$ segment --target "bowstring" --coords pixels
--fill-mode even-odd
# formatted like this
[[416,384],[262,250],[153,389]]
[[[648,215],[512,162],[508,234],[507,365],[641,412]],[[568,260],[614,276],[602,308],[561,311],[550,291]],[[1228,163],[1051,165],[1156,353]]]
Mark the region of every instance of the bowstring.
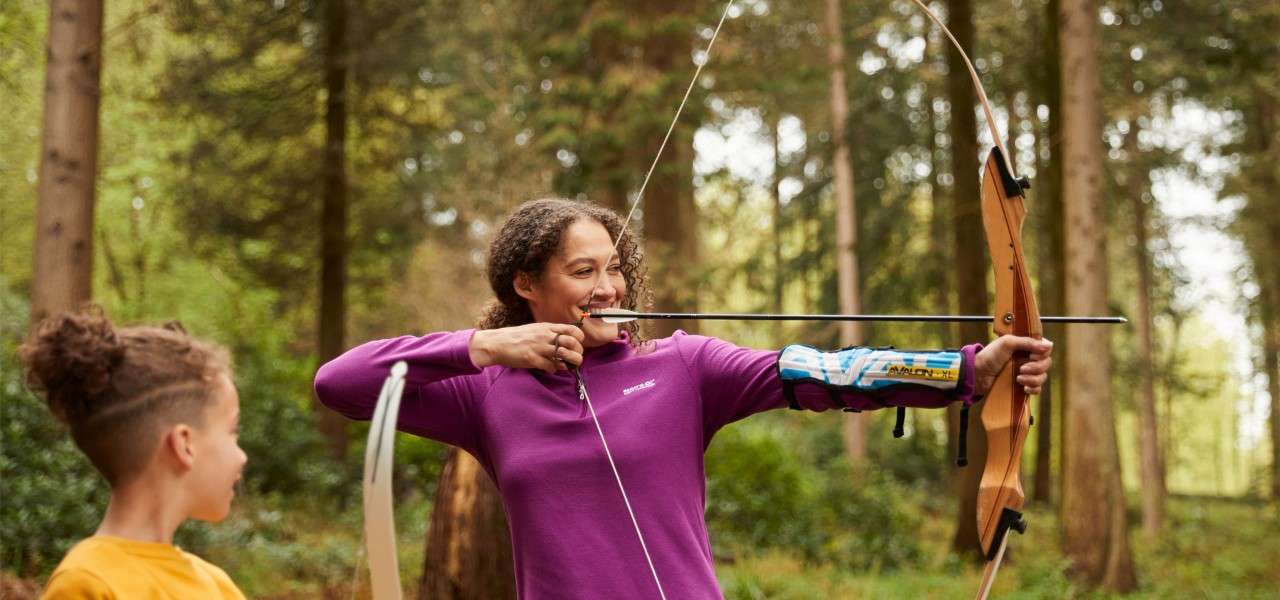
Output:
[[[729,0],[697,64],[695,71],[689,83],[656,153],[633,200],[621,227],[619,228],[613,251],[616,256],[627,228],[632,220],[667,145],[704,67],[709,61],[714,44],[736,1]],[[579,369],[575,369],[580,398],[586,403],[603,448],[654,580],[662,600],[666,600],[665,593],[628,495],[610,450],[599,419],[587,392]],[[597,287],[602,283],[607,283],[607,269],[601,271]],[[594,290],[588,298],[594,298]]]
[[647,187],[683,111],[700,75],[704,66],[709,62],[712,49],[717,38],[734,5],[736,0],[729,0],[711,36],[680,103],[649,168],[639,188],[621,227],[614,248],[615,253],[622,239],[622,235],[631,221],[643,197]]

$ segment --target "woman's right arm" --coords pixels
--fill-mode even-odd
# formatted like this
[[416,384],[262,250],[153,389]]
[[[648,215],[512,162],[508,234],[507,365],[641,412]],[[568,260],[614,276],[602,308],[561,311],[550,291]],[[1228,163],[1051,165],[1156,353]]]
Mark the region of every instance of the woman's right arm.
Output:
[[579,328],[566,324],[533,323],[509,328],[433,333],[421,337],[405,336],[362,344],[323,365],[316,374],[314,383],[317,396],[323,404],[349,418],[363,421],[371,418],[383,383],[395,363],[402,360],[409,366],[398,426],[400,430],[459,446],[475,453],[478,406],[488,389],[488,380],[482,372],[483,367],[498,365],[514,368],[535,368],[550,372],[581,363],[583,334]]
[[325,364],[317,371],[314,383],[316,395],[323,404],[351,419],[366,420],[372,416],[380,390],[393,365],[402,359],[408,366],[398,429],[472,450],[476,450],[476,403],[483,399],[488,384],[480,367],[473,362],[470,349],[475,329],[427,334],[421,337],[407,336],[368,342],[355,347]]

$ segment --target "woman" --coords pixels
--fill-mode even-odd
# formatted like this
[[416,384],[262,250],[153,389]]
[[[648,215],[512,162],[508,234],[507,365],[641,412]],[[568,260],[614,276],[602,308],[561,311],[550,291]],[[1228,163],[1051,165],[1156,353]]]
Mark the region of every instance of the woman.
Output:
[[[718,339],[679,332],[668,338],[642,343],[633,324],[615,325],[582,314],[605,307],[635,308],[646,295],[640,246],[613,212],[593,205],[563,200],[538,200],[521,205],[509,218],[490,247],[487,271],[495,296],[476,329],[373,341],[357,347],[320,368],[314,385],[321,402],[353,419],[369,419],[388,368],[401,359],[410,365],[399,422],[400,430],[461,447],[478,459],[496,483],[504,501],[512,538],[518,592],[521,598],[720,598],[705,522],[703,454],[716,431],[727,424],[759,412],[787,406],[819,411],[842,406],[870,410],[884,405],[942,407],[954,401],[969,403],[984,391],[1015,350],[1032,352],[1017,381],[1033,393],[1038,392],[1050,363],[1049,341],[1003,337],[985,348],[973,344],[958,352],[908,353],[857,348],[831,354],[796,345],[779,352],[741,348]],[[925,379],[887,375],[901,365],[923,367]]]
[[176,327],[116,327],[96,309],[86,312],[65,314],[44,321],[21,351],[29,385],[46,400],[54,416],[67,425],[74,442],[111,486],[110,503],[96,532],[72,548],[49,578],[43,598],[214,598],[241,599],[245,598],[223,570],[173,545],[174,531],[188,518],[217,523],[226,517],[247,457],[238,445],[239,399],[233,383],[229,356],[223,348],[192,338]]

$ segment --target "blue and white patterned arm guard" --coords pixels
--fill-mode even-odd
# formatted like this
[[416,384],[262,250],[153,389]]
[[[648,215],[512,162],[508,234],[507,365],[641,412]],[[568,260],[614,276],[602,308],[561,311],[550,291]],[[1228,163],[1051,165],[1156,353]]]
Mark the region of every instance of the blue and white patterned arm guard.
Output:
[[961,383],[963,356],[961,351],[908,351],[855,347],[829,352],[802,345],[789,345],[779,353],[778,370],[791,408],[799,409],[792,388],[796,383],[815,383],[828,389],[835,403],[847,407],[840,397],[840,392],[864,392],[874,399],[883,391],[895,386],[908,385],[923,386],[940,390],[956,390]]

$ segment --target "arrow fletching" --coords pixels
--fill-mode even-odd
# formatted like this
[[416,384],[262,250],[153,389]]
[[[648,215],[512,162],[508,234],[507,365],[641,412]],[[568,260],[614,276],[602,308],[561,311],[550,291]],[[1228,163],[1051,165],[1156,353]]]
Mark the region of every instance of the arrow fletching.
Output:
[[583,318],[594,318],[602,320],[607,323],[618,324],[633,321],[639,318],[636,312],[630,310],[618,308],[608,308],[583,313]]

